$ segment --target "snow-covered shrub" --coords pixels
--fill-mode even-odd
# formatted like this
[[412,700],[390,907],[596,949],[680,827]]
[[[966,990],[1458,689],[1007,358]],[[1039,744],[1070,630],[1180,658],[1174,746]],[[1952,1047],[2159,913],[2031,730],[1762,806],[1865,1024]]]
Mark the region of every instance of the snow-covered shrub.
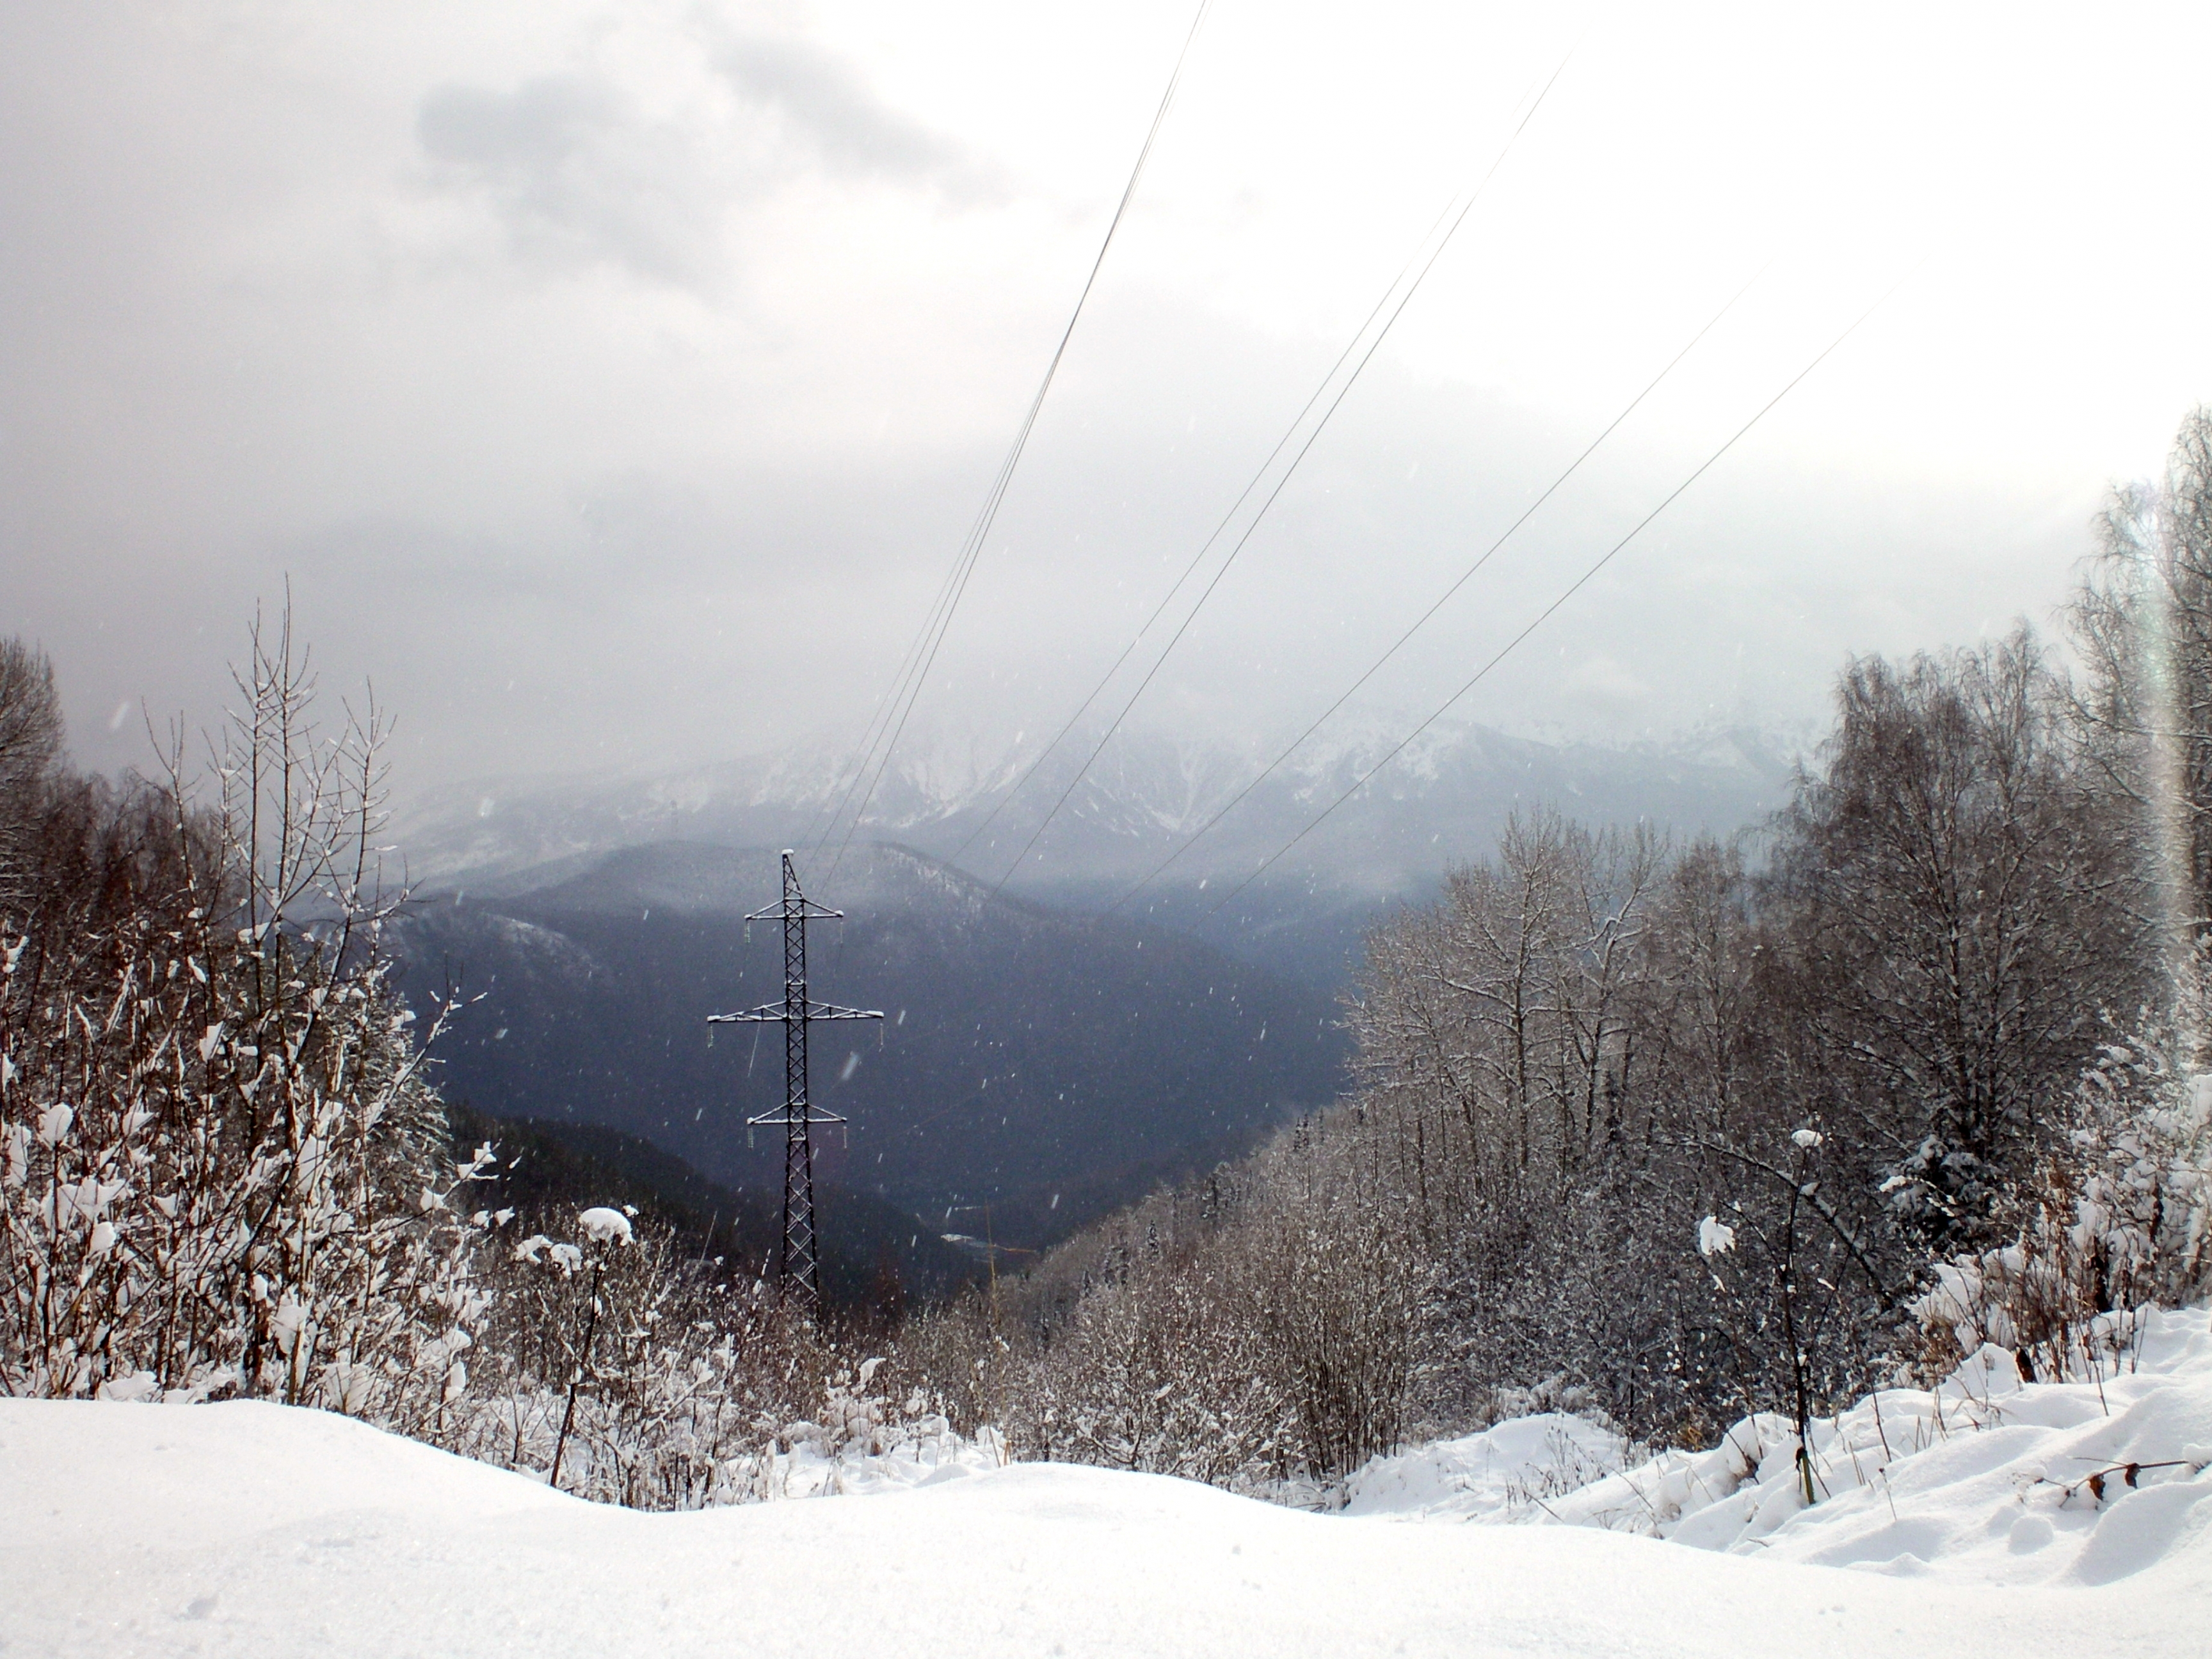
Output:
[[480,1271],[490,1308],[479,1327],[468,1389],[422,1437],[463,1455],[531,1474],[577,1496],[647,1510],[683,1510],[908,1484],[943,1466],[994,1467],[1008,1456],[1003,1436],[988,1423],[957,1431],[942,1394],[927,1384],[906,1350],[871,1356],[793,1309],[762,1281],[729,1273],[726,1261],[688,1255],[666,1224],[623,1210],[599,1206],[520,1217],[500,1230],[498,1249],[483,1252]]
[[1224,1165],[1184,1188],[1161,1192],[1053,1252],[1025,1279],[912,1319],[896,1351],[903,1366],[945,1402],[958,1431],[1001,1431],[1016,1455],[1180,1475],[1247,1492],[1337,1478],[1406,1432],[1432,1307],[1431,1274],[1405,1233],[1403,1209],[1385,1201],[1380,1165],[1395,1149],[1356,1108],[1301,1123],[1235,1169]]
[[881,1443],[909,1418],[866,1390],[830,1383],[841,1360],[820,1333],[786,1316],[763,1288],[684,1257],[665,1231],[607,1207],[545,1218],[538,1235],[470,1201],[497,1155],[489,1146],[456,1153],[422,1052],[452,1007],[419,1023],[393,993],[381,936],[398,900],[377,884],[380,733],[374,714],[319,735],[305,665],[283,628],[255,635],[237,715],[215,742],[206,799],[174,747],[162,782],[111,787],[60,769],[54,744],[15,741],[58,726],[55,713],[14,707],[25,686],[51,701],[51,678],[0,653],[0,1392],[173,1401],[249,1395],[334,1408],[467,1454],[560,1476],[561,1485],[608,1500],[665,1509],[765,1495],[793,1425],[819,1419],[840,1450]]
[[55,773],[42,781],[38,860],[0,928],[0,1389],[30,1394],[265,1395],[414,1424],[464,1384],[471,1328],[483,1309],[469,1265],[475,1224],[460,1194],[476,1168],[447,1160],[442,1108],[424,1079],[412,1017],[389,992],[379,936],[392,901],[375,885],[380,776],[375,716],[319,738],[308,715],[313,686],[286,634],[270,642],[257,630],[240,710],[216,749],[216,800],[200,806],[175,753],[166,785],[115,788]]
[[817,1403],[835,1359],[817,1334],[781,1307],[763,1285],[726,1276],[718,1262],[687,1259],[667,1227],[604,1206],[566,1215],[526,1217],[501,1230],[496,1249],[483,1251],[478,1270],[488,1297],[467,1389],[423,1437],[457,1452],[543,1476],[583,1497],[647,1509],[689,1509],[754,1497],[756,1466],[783,1426]]
[[1399,1444],[1409,1425],[1418,1375],[1433,1328],[1437,1267],[1423,1253],[1401,1206],[1390,1167],[1393,1138],[1358,1108],[1334,1115],[1333,1145],[1300,1146],[1295,1135],[1278,1151],[1282,1162],[1264,1189],[1272,1201],[1254,1206],[1240,1220],[1241,1242],[1260,1314],[1259,1330],[1268,1368],[1299,1429],[1296,1444],[1304,1472],[1323,1480],[1341,1478],[1370,1457]]
[[2007,1246],[1936,1265],[1932,1286],[1912,1304],[1929,1340],[1923,1369],[1938,1372],[1987,1341],[2016,1352],[2029,1375],[2052,1381],[2105,1374],[2128,1341],[2126,1316],[2148,1304],[2179,1306],[2201,1300],[2212,1287],[2212,1075],[2191,1064],[2191,1037],[2207,1008],[2207,948],[2202,945],[2179,980],[2179,1018],[2109,1044],[2083,1076],[2074,1098],[2066,1139],[2014,1200],[2018,1237]]
[[531,1474],[577,1496],[641,1509],[685,1510],[908,1484],[947,1464],[992,1467],[1006,1457],[1003,1439],[989,1426],[957,1433],[939,1395],[907,1376],[896,1355],[854,1358],[757,1280],[727,1277],[720,1262],[687,1257],[664,1224],[602,1206],[538,1221],[546,1229],[507,1240],[483,1267],[493,1306],[481,1329],[468,1394],[452,1401],[428,1438],[460,1454]]
[[[2108,1309],[2156,1302],[2172,1307],[2201,1299],[2212,1286],[2212,1073],[2200,1068],[2174,1036],[2143,1036],[2107,1048],[2080,1090],[2067,1150],[2071,1155],[2046,1188],[2046,1208],[2070,1203],[2069,1237],[2081,1259],[2089,1298]],[[2192,1021],[2200,1018],[2212,1000],[2204,994],[2205,960],[2201,950],[2191,975]]]
[[1109,1261],[1029,1370],[1020,1411],[1012,1424],[1024,1449],[1048,1458],[1188,1477],[1237,1488],[1273,1478],[1295,1457],[1294,1410],[1283,1368],[1273,1361],[1260,1316],[1263,1309],[1241,1252],[1193,1249],[1189,1241],[1164,1241],[1154,1224],[1150,1240]]

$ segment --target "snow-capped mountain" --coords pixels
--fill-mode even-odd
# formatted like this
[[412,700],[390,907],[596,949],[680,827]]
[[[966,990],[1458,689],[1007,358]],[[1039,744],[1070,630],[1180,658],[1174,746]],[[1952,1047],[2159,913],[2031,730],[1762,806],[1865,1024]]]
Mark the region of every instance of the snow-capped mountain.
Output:
[[[993,890],[1081,909],[1122,906],[1194,931],[1246,958],[1328,983],[1340,980],[1361,927],[1380,904],[1425,894],[1451,864],[1486,854],[1509,814],[1548,807],[1594,823],[1650,821],[1680,832],[1729,832],[1757,820],[1784,799],[1796,756],[1790,743],[1747,729],[1718,730],[1636,748],[1535,741],[1475,725],[1438,723],[1362,784],[1397,739],[1382,726],[1330,735],[1261,777],[1269,753],[1257,743],[1119,733],[1079,778],[1097,738],[1079,733],[1045,753],[1039,740],[988,756],[956,744],[910,741],[877,779],[826,748],[803,748],[662,775],[478,787],[424,801],[401,823],[398,839],[414,879],[470,883],[628,846],[675,841],[801,850],[810,884],[834,903],[845,873],[842,847],[892,841],[977,875]],[[1224,913],[1213,906],[1349,790],[1354,792]]]

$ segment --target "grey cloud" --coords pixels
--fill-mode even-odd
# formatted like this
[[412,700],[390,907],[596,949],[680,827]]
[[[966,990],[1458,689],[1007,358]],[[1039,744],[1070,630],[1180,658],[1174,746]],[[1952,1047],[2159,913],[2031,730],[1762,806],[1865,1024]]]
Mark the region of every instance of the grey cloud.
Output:
[[599,79],[571,75],[536,77],[506,93],[451,85],[430,92],[418,108],[416,134],[423,152],[454,181],[487,193],[519,253],[558,264],[609,262],[652,279],[694,287],[711,285],[722,271],[718,195],[692,136],[675,125],[645,119],[617,88]]
[[960,203],[990,198],[1004,193],[995,172],[979,165],[959,147],[881,101],[843,60],[805,41],[746,34],[729,40],[715,55],[715,66],[738,94],[780,113],[794,136],[811,144],[823,167],[836,175],[929,185]]
[[535,189],[621,118],[620,103],[610,88],[577,76],[545,76],[526,82],[511,95],[453,86],[432,93],[425,100],[418,118],[418,133],[427,151],[440,159],[471,166]]
[[651,280],[711,291],[726,273],[730,211],[811,166],[830,176],[927,189],[963,205],[1003,196],[998,175],[956,145],[879,100],[842,58],[802,41],[746,35],[727,40],[714,50],[711,64],[744,111],[737,131],[647,116],[622,89],[602,77],[574,74],[534,76],[507,92],[453,83],[431,91],[417,107],[416,141],[445,183],[486,197],[520,257],[556,266],[609,263]]

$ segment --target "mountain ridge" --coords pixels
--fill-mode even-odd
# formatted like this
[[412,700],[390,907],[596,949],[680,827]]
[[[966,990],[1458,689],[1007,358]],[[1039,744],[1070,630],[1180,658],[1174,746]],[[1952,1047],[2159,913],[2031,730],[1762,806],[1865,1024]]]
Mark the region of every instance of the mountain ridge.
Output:
[[[1786,799],[1799,755],[1783,738],[1725,726],[1644,747],[1549,744],[1462,722],[1427,734],[1249,889],[1235,914],[1214,915],[1218,900],[1353,784],[1395,739],[1381,729],[1340,732],[1258,784],[1212,830],[1153,880],[1145,879],[1252,780],[1261,763],[1255,744],[1124,735],[1079,782],[1074,775],[1091,742],[1073,739],[1047,756],[1025,788],[1013,789],[1037,754],[1034,745],[985,763],[918,744],[895,758],[857,830],[822,833],[842,796],[836,764],[819,751],[793,749],[678,771],[454,792],[421,805],[398,829],[411,874],[436,887],[498,891],[505,878],[636,845],[667,842],[795,848],[811,892],[839,904],[846,871],[835,849],[856,842],[902,845],[919,857],[957,866],[994,895],[1071,909],[1134,908],[1156,922],[1178,926],[1251,963],[1332,988],[1343,982],[1364,928],[1383,906],[1426,897],[1449,866],[1488,854],[1510,813],[1552,806],[1594,821],[1650,821],[1682,831],[1727,834],[1760,819]],[[1048,809],[1065,794],[1066,804],[1040,836]]]

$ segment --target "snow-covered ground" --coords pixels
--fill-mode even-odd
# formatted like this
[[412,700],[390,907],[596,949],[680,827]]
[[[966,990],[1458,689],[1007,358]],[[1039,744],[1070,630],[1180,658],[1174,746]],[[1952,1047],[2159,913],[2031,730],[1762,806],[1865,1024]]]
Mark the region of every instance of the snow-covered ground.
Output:
[[[1302,1514],[1165,1478],[996,1461],[968,1447],[830,1481],[875,1495],[656,1516],[595,1506],[331,1415],[258,1404],[182,1407],[0,1400],[0,1653],[30,1655],[674,1656],[1434,1655],[2203,1655],[2212,1624],[2212,1474],[2190,1466],[2212,1438],[2212,1342],[2202,1312],[2160,1317],[2136,1371],[2093,1384],[2019,1388],[1984,1362],[1941,1399],[1896,1390],[1829,1425],[1815,1462],[1828,1494],[1810,1511],[1783,1498],[1796,1479],[1771,1419],[1752,1425],[1751,1455],[1677,1455],[1609,1475],[1625,1449],[1578,1419],[1530,1418],[1370,1466],[1344,1515]],[[1466,1525],[1547,1516],[1593,1525]],[[2121,1465],[2093,1496],[2085,1476]]]
[[1514,1419],[1474,1436],[1431,1444],[1369,1464],[1352,1481],[1346,1512],[1356,1516],[1566,1523],[1654,1535],[1699,1547],[1784,1561],[1995,1585],[2097,1585],[2128,1580],[2176,1558],[2212,1583],[2212,1344],[2205,1310],[2154,1311],[2106,1322],[2117,1351],[2094,1374],[2070,1382],[2025,1385],[2009,1352],[1985,1346],[1937,1390],[1887,1389],[1812,1427],[1813,1507],[1803,1504],[1792,1424],[1769,1413],[1735,1424],[1715,1449],[1635,1461],[1620,1437],[1583,1419],[1556,1413]]

